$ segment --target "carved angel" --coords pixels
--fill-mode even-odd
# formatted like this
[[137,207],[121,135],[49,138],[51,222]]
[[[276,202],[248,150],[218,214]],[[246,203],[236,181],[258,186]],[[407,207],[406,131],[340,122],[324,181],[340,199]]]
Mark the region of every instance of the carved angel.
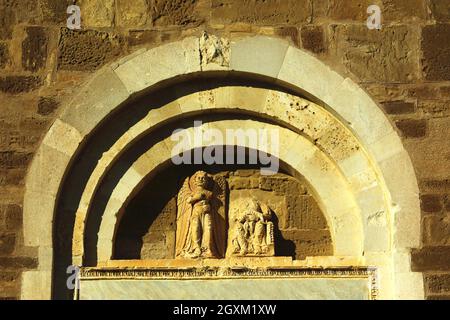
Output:
[[225,195],[226,183],[224,177],[218,177],[214,179],[204,171],[198,171],[191,177],[186,179],[178,195],[177,202],[178,207],[177,218],[176,247],[176,258],[223,258],[225,249]]

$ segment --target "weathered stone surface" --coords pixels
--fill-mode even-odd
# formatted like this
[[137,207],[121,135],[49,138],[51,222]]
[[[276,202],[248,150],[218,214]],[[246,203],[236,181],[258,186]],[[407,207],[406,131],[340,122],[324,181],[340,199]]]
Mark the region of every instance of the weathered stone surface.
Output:
[[229,179],[229,186],[230,190],[234,190],[253,189],[258,189],[259,187],[259,179],[255,178],[248,178],[234,177]]
[[415,85],[412,87],[407,89],[407,93],[406,94],[411,97],[421,99],[428,99],[433,100],[438,99],[439,95],[439,87],[431,85],[425,84],[421,85]]
[[151,0],[150,3],[151,16],[153,24],[157,26],[164,26],[177,25],[181,26],[192,25],[197,25],[203,22],[203,18],[199,14],[196,9],[204,3],[208,5],[207,1],[199,0]]
[[437,294],[441,294],[450,293],[450,274],[433,274],[431,275],[426,275],[425,277],[425,281],[427,284],[427,291],[430,293]]
[[430,7],[432,14],[433,18],[437,20],[437,21],[448,22],[450,19],[450,2],[447,0],[430,0]]
[[124,50],[121,46],[123,45],[124,41],[122,37],[116,34],[112,34],[104,32],[90,30],[86,31],[72,31],[68,29],[61,29],[61,38],[59,46],[58,68],[66,70],[87,71],[94,71],[106,63],[114,59],[117,59]]
[[[424,180],[424,184],[428,184],[422,192],[430,193],[439,193],[448,192],[450,189],[448,174],[450,171],[450,161],[446,160],[449,156],[448,152],[450,145],[450,139],[442,139],[442,137],[450,135],[450,120],[447,116],[442,118],[434,118],[427,120],[422,120],[422,124],[418,125],[423,127],[423,123],[426,122],[426,129],[427,133],[425,137],[418,139],[408,139],[404,140],[404,144],[410,155],[415,167],[416,173],[420,180]],[[411,130],[414,132],[414,126]]]
[[287,38],[291,40],[293,44],[297,47],[300,47],[300,36],[299,29],[296,27],[280,27],[275,30],[275,32],[278,36]]
[[0,273],[0,300],[14,300],[18,299],[18,297],[17,293],[20,286],[20,272],[14,271],[4,271]]
[[16,23],[39,23],[38,1],[32,0],[26,0],[18,1],[4,0],[0,2],[0,25],[2,26],[0,29],[0,40],[5,39],[11,39],[12,35],[13,29]]
[[1,169],[0,172],[0,186],[16,185],[17,186],[21,185],[21,187],[24,183],[25,174],[26,172],[24,168],[20,169]]
[[14,251],[15,247],[16,238],[14,233],[0,233],[0,256],[10,255]]
[[438,212],[442,211],[443,207],[440,195],[436,195],[428,194],[426,195],[422,195],[421,198],[421,207],[423,211],[428,212]]
[[437,179],[425,179],[421,181],[419,185],[422,191],[423,190],[429,192],[438,192],[436,193],[443,192],[450,192],[450,179],[441,179],[443,180]]
[[10,204],[6,206],[5,211],[5,226],[7,230],[11,231],[20,230],[20,229],[22,225],[22,208],[18,205],[12,204]]
[[153,43],[158,41],[160,36],[160,32],[152,30],[129,30],[128,42],[130,46],[134,46],[143,44],[148,43]]
[[147,44],[153,46],[153,44],[170,42],[180,38],[182,32],[178,30],[172,30],[165,32],[158,31],[152,30],[129,30],[128,43],[131,46],[135,46]]
[[450,100],[450,86],[443,86],[439,88],[440,93],[441,97],[447,100]]
[[288,0],[284,1],[270,0],[266,1],[250,0],[212,0],[212,15],[211,19],[213,23],[227,24],[232,23],[243,22],[255,24],[285,24],[289,23],[294,25],[310,21],[312,12],[312,6],[310,1],[304,0]]
[[0,268],[3,268],[9,270],[13,269],[13,270],[22,268],[27,269],[33,269],[37,267],[38,266],[38,262],[36,258],[26,257],[0,257]]
[[47,116],[51,114],[58,108],[59,104],[58,100],[57,102],[53,97],[40,97],[38,104],[38,111],[37,109],[38,114],[45,116]]
[[388,26],[377,32],[370,32],[365,24],[361,25],[352,24],[354,25],[339,25],[331,26],[332,40],[337,55],[341,58],[342,62],[346,67],[363,81],[409,82],[418,78],[418,51],[417,36],[412,28],[405,26]]
[[288,214],[288,224],[285,229],[327,229],[327,223],[316,202],[313,197],[309,195],[298,196],[293,191],[292,194],[286,198]]
[[414,113],[415,109],[415,105],[413,102],[399,101],[392,101],[388,102],[385,102],[382,104],[384,109],[386,113],[395,115],[402,114]]
[[0,91],[11,94],[15,94],[32,91],[38,88],[42,85],[42,79],[37,76],[9,76],[5,77],[0,77]]
[[450,215],[431,215],[424,217],[423,223],[424,241],[425,245],[441,246],[445,246],[450,245]]
[[318,0],[314,2],[314,16],[320,18],[326,17],[338,21],[348,21],[365,23],[369,15],[367,12],[367,8],[371,5],[377,5],[381,8],[382,14],[382,22],[403,21],[423,19],[427,19],[427,9],[423,0],[355,0],[351,1],[329,0]]
[[6,43],[0,43],[0,69],[4,68],[8,63],[10,59],[10,57],[8,47]]
[[450,116],[450,101],[434,100],[428,100],[424,101],[420,101],[418,105],[418,109],[424,113],[425,117],[440,118],[444,118]]
[[296,230],[288,229],[281,231],[283,238],[291,240],[295,245],[295,251],[296,259],[300,260],[305,258],[308,256],[325,256],[332,255],[332,245],[330,237],[328,230]]
[[426,26],[422,29],[422,40],[421,44],[423,55],[422,66],[425,79],[433,81],[437,81],[441,80],[446,81],[450,80],[450,43],[448,40],[450,36],[450,24],[439,24]]
[[326,50],[325,37],[323,28],[319,26],[306,26],[302,27],[301,31],[302,47],[312,52],[317,54],[322,53]]
[[41,0],[40,3],[40,7],[44,21],[60,25],[65,25],[67,20],[68,15],[67,14],[67,10],[68,6],[74,4],[72,0]]
[[445,209],[447,212],[450,212],[450,193],[449,195],[445,195],[444,197],[444,201]]
[[117,12],[116,14],[117,18],[116,19],[118,26],[136,28],[144,26],[150,22],[149,1],[147,0],[138,0],[132,2],[128,0],[117,0],[116,3]]
[[27,36],[22,44],[22,65],[25,70],[35,72],[44,67],[45,67],[47,57],[47,53],[48,37],[46,33],[44,28],[40,27],[28,27],[26,30]]
[[428,18],[428,10],[426,1],[420,0],[383,0],[381,6],[383,18],[388,22],[399,21],[424,20]]
[[7,151],[5,152],[0,152],[0,168],[7,168],[5,169],[15,168],[26,167],[29,163],[32,157],[32,154],[28,153],[16,152]]
[[413,249],[412,254],[412,270],[417,272],[428,271],[450,271],[450,246],[439,246],[435,247],[426,247],[422,249]]
[[1,8],[0,13],[0,24],[3,28],[0,28],[0,39],[3,40],[7,39],[11,39],[12,35],[13,28],[15,21],[15,17],[13,12],[11,9]]
[[79,5],[82,13],[82,28],[99,27],[111,27],[114,21],[115,13],[115,7],[114,0],[82,0]]
[[427,132],[427,122],[424,120],[399,120],[401,121],[396,121],[396,125],[402,134],[405,138],[420,138],[425,136]]

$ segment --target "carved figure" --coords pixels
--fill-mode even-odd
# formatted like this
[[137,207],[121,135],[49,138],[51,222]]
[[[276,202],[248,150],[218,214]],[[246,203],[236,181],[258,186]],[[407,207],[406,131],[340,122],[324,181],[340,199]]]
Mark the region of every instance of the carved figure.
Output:
[[223,258],[225,250],[225,195],[226,183],[223,177],[214,178],[203,171],[198,171],[191,177],[186,179],[177,197],[177,221],[176,244],[176,258]]
[[270,256],[274,255],[273,223],[270,221],[272,216],[271,210],[267,205],[261,204],[258,200],[252,199],[247,203],[247,207],[236,214],[235,221],[235,226],[234,235],[232,240],[233,254],[244,256],[248,255],[251,256],[255,255]]

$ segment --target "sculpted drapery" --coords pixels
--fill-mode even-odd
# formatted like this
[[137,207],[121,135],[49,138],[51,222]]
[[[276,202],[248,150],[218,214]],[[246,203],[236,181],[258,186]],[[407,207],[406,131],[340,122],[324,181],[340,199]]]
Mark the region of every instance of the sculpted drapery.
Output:
[[223,258],[225,254],[226,230],[225,203],[226,182],[223,177],[217,176],[214,178],[203,171],[198,171],[191,177],[186,178],[180,191],[177,198],[177,204],[178,208],[177,217],[176,248],[176,258]]

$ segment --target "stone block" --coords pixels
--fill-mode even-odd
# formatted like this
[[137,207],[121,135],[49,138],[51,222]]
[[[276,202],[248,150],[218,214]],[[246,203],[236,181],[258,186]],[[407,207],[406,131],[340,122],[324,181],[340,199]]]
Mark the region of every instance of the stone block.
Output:
[[94,71],[110,61],[115,60],[122,54],[123,50],[124,38],[117,34],[91,30],[73,31],[62,27],[61,32],[61,37],[59,45],[58,68],[63,70],[82,71]]
[[0,77],[0,91],[11,94],[16,94],[33,91],[41,86],[43,82],[41,78],[37,76],[8,76],[4,77]]
[[47,300],[51,299],[51,287],[52,271],[27,271],[22,274],[22,278],[21,299],[24,300]]
[[14,231],[19,230],[22,226],[22,214],[23,216],[22,207],[14,204],[10,204],[6,206],[5,213],[5,225],[6,229],[10,231]]
[[8,233],[0,232],[0,256],[6,256],[11,255],[14,251],[16,243],[16,235],[13,233]]
[[154,26],[170,26],[175,25],[179,26],[198,25],[204,22],[204,17],[210,13],[209,1],[201,0],[151,0],[150,3],[151,19]]
[[281,37],[288,39],[290,39],[295,46],[299,48],[300,46],[300,33],[298,27],[293,27],[287,26],[285,27],[280,27],[275,30],[275,34]]
[[415,109],[415,103],[411,102],[401,101],[388,101],[390,102],[386,102],[382,103],[383,108],[387,114],[397,115],[401,114],[405,114],[414,113]]
[[425,247],[422,249],[413,249],[411,257],[412,259],[412,267],[413,271],[421,272],[428,271],[450,271],[450,246],[439,246],[435,247]]
[[450,24],[438,24],[436,25],[429,25],[424,27],[422,31],[422,38],[421,45],[423,54],[422,67],[425,79],[432,81],[450,81],[450,43],[448,40],[450,37]]
[[327,229],[327,223],[316,202],[312,196],[308,195],[304,195],[300,196],[296,194],[291,194],[286,196],[287,211],[289,215],[288,220],[288,224],[287,228],[294,229]]
[[435,294],[446,294],[450,293],[450,274],[430,274],[425,276],[425,282],[427,290],[428,293]]
[[234,177],[229,179],[229,186],[230,190],[255,189],[259,188],[259,183],[258,179],[252,178],[254,179],[248,178],[246,178]]
[[442,246],[450,245],[450,215],[444,215],[440,216],[436,215],[428,216],[423,218],[423,227],[424,241],[425,245]]
[[9,63],[10,59],[9,51],[8,46],[6,43],[0,43],[0,69],[4,68]]
[[418,68],[419,50],[417,41],[418,35],[413,29],[407,26],[387,26],[376,32],[370,31],[365,24],[350,24],[348,25],[336,25],[331,27],[332,38],[334,39],[332,44],[337,55],[345,66],[363,82],[370,82],[374,81],[385,82],[411,82],[417,79],[419,72]]
[[405,120],[400,120],[395,122],[395,123],[397,127],[400,131],[403,137],[408,138],[421,138],[426,136],[427,132],[427,124],[426,120],[420,120],[409,119]]
[[[42,233],[42,225],[51,225],[53,217],[53,212],[56,200],[53,196],[37,192],[33,192],[27,190],[27,192],[23,207],[23,223],[24,245],[27,246],[34,246],[34,247],[46,245],[51,246],[53,243],[52,235],[50,232]],[[39,217],[39,223],[37,223],[36,217]],[[45,191],[45,188],[40,189]]]
[[7,270],[28,269],[34,269],[38,266],[38,262],[36,258],[28,257],[0,257],[0,268]]
[[301,33],[302,47],[305,49],[310,51],[316,54],[322,53],[326,51],[326,47],[324,31],[321,26],[306,26],[301,28]]
[[212,0],[211,17],[211,23],[216,24],[247,23],[262,25],[270,25],[287,24],[296,25],[310,21],[312,14],[312,2],[305,0],[288,0],[284,1],[270,0],[266,1],[250,0]]
[[22,43],[22,67],[28,71],[35,72],[45,67],[47,58],[48,37],[44,28],[40,27],[27,27],[26,32],[27,36]]
[[442,211],[443,207],[442,200],[440,195],[427,194],[425,195],[421,195],[420,200],[421,198],[421,207],[422,211],[427,212],[433,212],[433,213]]
[[115,10],[115,5],[114,0],[82,0],[79,5],[82,13],[82,28],[88,28],[92,27],[96,28],[101,27],[110,27],[114,24]]
[[428,17],[428,10],[426,1],[420,0],[382,0],[382,5],[380,6],[382,10],[382,17],[385,21],[389,22],[404,21],[402,22],[411,21],[415,21],[426,20]]
[[450,2],[447,0],[430,0],[430,7],[433,18],[438,21],[447,22],[450,20]]
[[230,69],[237,71],[255,73],[260,74],[274,78],[277,78],[284,60],[289,44],[282,40],[266,37],[258,36],[251,38],[246,38],[245,40],[233,42],[231,45],[231,58]]
[[382,22],[407,21],[425,20],[428,16],[426,4],[421,0],[355,0],[351,1],[329,0],[314,0],[314,16],[318,18],[329,18],[338,21],[348,21],[365,23],[369,15],[367,12],[367,8],[371,5],[377,5],[380,7],[382,14]]
[[131,27],[135,28],[140,27],[147,25],[150,21],[149,0],[138,0],[134,1],[124,0],[118,0],[116,2],[117,14],[116,12],[117,18],[116,18],[118,26],[123,27]]
[[[122,62],[115,68],[115,72],[121,80],[130,93],[138,92],[151,86],[161,81],[169,79],[173,77],[200,71],[200,55],[199,42],[198,38],[190,37],[179,42],[167,44],[154,49],[142,52],[130,59]],[[172,61],[177,61],[176,65]]]
[[422,182],[424,189],[420,192],[427,193],[441,193],[450,190],[450,183],[448,180],[448,172],[450,172],[450,161],[443,161],[443,159],[447,159],[450,146],[450,139],[441,138],[450,136],[450,118],[440,118],[430,119],[426,121],[427,131],[426,137],[419,139],[407,139],[403,142],[413,161],[418,179],[424,181]]
[[70,5],[74,4],[72,0],[41,0],[40,3],[40,8],[43,18],[44,22],[48,22],[54,24],[61,25],[65,25],[68,17],[67,13],[67,9]]
[[105,69],[105,71],[97,74],[80,92],[72,101],[68,108],[67,107],[61,116],[61,120],[75,128],[83,136],[90,132],[94,128],[112,111],[124,101],[128,98],[129,94],[120,80],[110,69]]

